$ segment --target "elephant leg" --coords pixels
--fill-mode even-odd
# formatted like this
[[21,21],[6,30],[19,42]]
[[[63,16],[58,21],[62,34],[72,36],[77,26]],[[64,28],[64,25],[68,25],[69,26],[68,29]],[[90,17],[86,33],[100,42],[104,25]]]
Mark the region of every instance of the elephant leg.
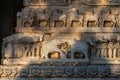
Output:
[[65,27],[66,25],[64,21],[62,21],[62,26]]
[[116,22],[114,20],[113,25],[113,27],[116,27]]
[[96,26],[94,27],[98,27],[98,21],[96,21]]

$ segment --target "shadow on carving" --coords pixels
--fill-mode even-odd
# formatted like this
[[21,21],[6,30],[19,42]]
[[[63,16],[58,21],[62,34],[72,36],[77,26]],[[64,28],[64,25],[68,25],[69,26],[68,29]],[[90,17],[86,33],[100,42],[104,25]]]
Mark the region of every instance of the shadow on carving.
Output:
[[[43,10],[37,11],[38,7],[34,10],[32,9],[35,14],[36,15],[30,15],[34,17],[32,21],[32,19],[30,19],[29,24],[24,21],[23,20],[24,27],[30,25],[29,27],[32,27],[33,32],[32,33],[24,34],[20,33],[12,36],[7,37],[4,39],[3,48],[3,55],[2,59],[3,65],[5,64],[10,65],[8,64],[16,65],[14,64],[19,64],[19,65],[13,66],[12,67],[12,68],[5,67],[4,72],[1,73],[2,76],[17,76],[19,80],[19,78],[23,78],[40,79],[55,78],[55,80],[62,77],[63,78],[67,78],[71,80],[74,78],[79,78],[75,80],[83,79],[87,80],[92,79],[96,79],[96,78],[101,80],[105,78],[106,80],[110,77],[117,80],[118,79],[114,77],[119,77],[120,73],[119,62],[120,57],[119,52],[120,46],[119,37],[119,33],[113,33],[111,32],[115,32],[114,29],[110,32],[106,32],[102,33],[106,27],[117,27],[116,25],[117,21],[116,19],[116,15],[111,14],[111,9],[109,9],[109,6],[104,7],[96,8],[97,5],[102,5],[100,4],[104,2],[96,2],[102,0],[97,0],[94,2],[88,2],[92,0],[90,0],[86,3],[92,3],[90,4],[79,5],[80,2],[76,0],[71,1],[73,2],[69,2],[70,6],[71,7],[64,10],[59,9],[48,9],[52,7],[48,7]],[[52,3],[47,3],[50,1],[48,0],[42,0],[45,1],[49,1],[44,4],[41,5],[52,5]],[[27,9],[29,13],[29,8],[25,8],[24,10],[23,8],[23,13],[29,14],[26,12]],[[83,7],[86,6],[90,6],[95,5],[92,7],[90,7],[90,11],[86,9],[89,7]],[[34,33],[34,31],[39,31],[39,30],[44,32],[42,33]],[[27,18],[28,21],[30,17],[25,17],[24,15],[23,19]],[[20,32],[25,32],[21,30],[23,29],[24,31],[24,28],[22,27]],[[58,27],[62,27],[61,32]],[[110,5],[109,3],[105,3],[105,5]],[[78,9],[80,5],[81,10],[78,10]],[[85,9],[83,12],[79,12],[83,10],[81,9]],[[59,5],[62,5],[59,0]],[[82,28],[84,28],[84,30],[82,33]],[[96,9],[100,9],[97,12]],[[74,27],[78,29],[78,31],[77,31]],[[18,66],[22,64],[24,66]],[[79,29],[78,28],[78,27],[83,27]],[[22,25],[23,24],[19,24],[19,26]],[[64,0],[65,2],[68,0]],[[14,70],[17,69],[16,71]]]

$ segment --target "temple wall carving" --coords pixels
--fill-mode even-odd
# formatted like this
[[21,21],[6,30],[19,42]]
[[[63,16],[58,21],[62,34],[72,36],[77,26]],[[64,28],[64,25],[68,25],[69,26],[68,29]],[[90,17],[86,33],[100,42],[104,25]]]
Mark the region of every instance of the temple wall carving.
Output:
[[24,0],[24,7],[21,11],[17,13],[17,20],[16,33],[6,37],[3,39],[2,50],[2,58],[1,60],[2,64],[0,67],[0,75],[3,79],[8,77],[12,80],[15,80],[14,77],[23,80],[31,78],[30,80],[35,79],[40,79],[51,80],[56,79],[54,80],[59,80],[58,78],[62,78],[61,80],[65,79],[71,80],[75,79],[76,80],[119,80],[120,70],[120,36],[120,7],[119,9],[120,4],[120,0]]

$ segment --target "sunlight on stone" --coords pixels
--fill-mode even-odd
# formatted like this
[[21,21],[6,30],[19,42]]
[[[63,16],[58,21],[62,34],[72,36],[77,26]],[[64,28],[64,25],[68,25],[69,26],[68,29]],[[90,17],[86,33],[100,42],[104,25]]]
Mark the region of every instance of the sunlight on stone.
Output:
[[[1,59],[2,64],[0,67],[0,72],[1,80],[10,78],[10,80],[24,80],[28,79],[33,80],[74,80],[119,80],[120,78],[120,22],[120,0],[24,0],[24,8],[17,13],[17,20],[16,33],[6,37],[3,39],[2,50],[2,61]],[[114,78],[117,76],[119,78]]]

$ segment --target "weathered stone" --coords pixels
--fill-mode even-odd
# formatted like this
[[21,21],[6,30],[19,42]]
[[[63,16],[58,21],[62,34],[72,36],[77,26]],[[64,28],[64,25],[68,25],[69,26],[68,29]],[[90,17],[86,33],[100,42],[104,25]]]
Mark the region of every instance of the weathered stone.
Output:
[[27,80],[25,79],[34,80],[119,80],[120,70],[119,71],[120,63],[120,25],[120,10],[119,8],[120,4],[120,0],[24,0],[24,7],[21,11],[17,13],[17,19],[16,34],[13,34],[3,39],[2,50],[2,64],[0,67],[0,76],[1,76],[0,80]]

